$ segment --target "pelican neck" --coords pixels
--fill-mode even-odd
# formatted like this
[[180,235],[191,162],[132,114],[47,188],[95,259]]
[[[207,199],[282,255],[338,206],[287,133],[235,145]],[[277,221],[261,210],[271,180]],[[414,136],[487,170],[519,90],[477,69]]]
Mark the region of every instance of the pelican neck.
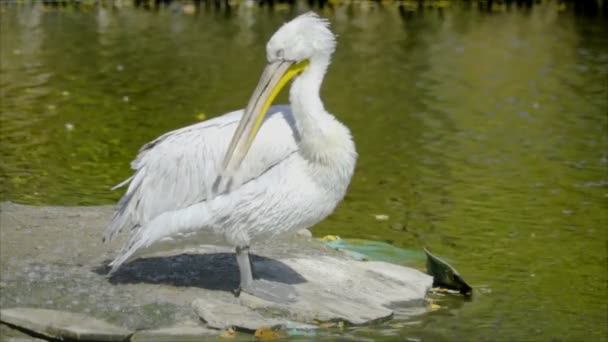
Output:
[[329,63],[329,56],[311,58],[309,66],[304,72],[293,81],[290,91],[290,101],[291,107],[294,117],[302,138],[319,136],[323,130],[319,124],[323,117],[331,116],[325,109],[322,101],[320,97],[320,88]]

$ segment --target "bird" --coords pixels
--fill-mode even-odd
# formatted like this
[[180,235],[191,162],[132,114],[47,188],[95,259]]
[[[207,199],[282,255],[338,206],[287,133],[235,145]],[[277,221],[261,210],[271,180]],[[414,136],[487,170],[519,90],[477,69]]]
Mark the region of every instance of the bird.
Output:
[[[262,279],[254,279],[249,254],[250,246],[255,242],[271,240],[281,235],[312,227],[330,215],[343,199],[352,178],[358,157],[351,131],[326,109],[320,97],[320,88],[336,47],[336,36],[332,33],[329,22],[312,11],[298,16],[284,24],[272,35],[266,46],[267,63],[246,108],[169,132],[142,146],[131,166],[134,171],[132,175],[113,189],[128,186],[118,203],[104,235],[104,241],[110,241],[122,231],[128,231],[128,238],[110,265],[112,274],[139,253],[165,240],[180,239],[193,243],[223,244],[234,248],[241,281],[235,293],[245,292],[273,302],[292,302],[297,299],[297,293],[290,285]],[[288,105],[272,105],[277,95],[291,80]]]

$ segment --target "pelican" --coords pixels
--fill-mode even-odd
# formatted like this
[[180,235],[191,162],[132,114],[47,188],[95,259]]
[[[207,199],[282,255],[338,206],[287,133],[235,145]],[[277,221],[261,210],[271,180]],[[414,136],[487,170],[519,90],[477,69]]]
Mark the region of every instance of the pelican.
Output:
[[[119,202],[104,236],[104,241],[110,240],[122,231],[129,231],[129,238],[110,265],[113,272],[139,252],[164,240],[182,238],[191,243],[211,242],[235,247],[240,276],[240,290],[265,299],[280,302],[293,300],[295,292],[289,285],[253,278],[248,249],[252,243],[311,227],[326,218],[343,198],[352,177],[357,157],[354,143],[349,129],[326,111],[319,95],[320,87],[337,43],[327,21],[310,11],[286,23],[272,36],[266,46],[267,64],[245,109],[228,113],[216,118],[169,132],[144,145],[131,165],[135,174],[115,187],[129,186]],[[292,80],[288,105],[270,106],[282,88]]]

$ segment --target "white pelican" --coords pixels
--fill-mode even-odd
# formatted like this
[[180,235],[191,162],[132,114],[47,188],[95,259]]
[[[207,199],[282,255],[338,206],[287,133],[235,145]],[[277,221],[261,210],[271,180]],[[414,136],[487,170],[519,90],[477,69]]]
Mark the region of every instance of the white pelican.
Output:
[[[326,111],[319,95],[320,87],[335,48],[335,37],[330,30],[328,22],[310,11],[283,25],[272,37],[266,46],[268,63],[246,108],[203,122],[170,132],[143,146],[132,164],[134,174],[116,187],[130,185],[120,201],[103,239],[109,240],[122,230],[129,231],[129,239],[111,264],[113,273],[136,253],[162,240],[180,237],[189,242],[226,243],[236,247],[236,257],[240,272],[240,290],[274,301],[284,301],[295,294],[291,286],[253,278],[249,258],[249,246],[253,242],[313,226],[329,215],[344,196],[354,171],[357,155],[349,129]],[[292,79],[289,106],[270,106],[284,85]]]

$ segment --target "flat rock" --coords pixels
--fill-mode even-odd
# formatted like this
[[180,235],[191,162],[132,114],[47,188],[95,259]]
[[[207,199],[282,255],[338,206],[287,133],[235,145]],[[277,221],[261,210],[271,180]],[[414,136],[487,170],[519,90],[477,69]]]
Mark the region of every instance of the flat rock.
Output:
[[[296,271],[308,281],[294,284],[299,295],[296,302],[286,305],[269,302],[242,292],[240,299],[242,304],[254,309],[276,312],[280,312],[282,316],[294,321],[311,322],[343,321],[352,325],[360,325],[373,323],[391,318],[393,313],[390,307],[394,305],[420,305],[431,283],[429,277],[416,270],[383,262],[364,262],[329,256],[322,256],[314,259],[298,258],[285,259],[282,261]],[[256,263],[255,267],[263,266]]]
[[63,340],[67,339],[81,341],[124,341],[128,340],[132,332],[108,323],[104,321],[81,314],[54,310],[31,308],[12,308],[0,310],[0,320],[4,323],[30,331],[40,335]]
[[195,311],[199,316],[210,328],[221,329],[226,329],[234,327],[238,329],[252,332],[261,327],[272,327],[287,324],[287,320],[269,317],[265,317],[259,313],[245,306],[233,303],[228,303],[209,298],[205,299],[197,299],[193,301],[192,306]]
[[[116,254],[126,237],[102,245],[101,236],[112,215],[112,206],[84,207],[34,207],[2,202],[0,206],[0,292],[0,308],[29,307],[67,311],[98,318],[130,331],[144,331],[161,336],[170,332],[158,327],[174,327],[186,321],[196,322],[203,318],[209,327],[221,329],[230,326],[252,331],[259,327],[299,322],[311,324],[326,321],[343,321],[352,325],[363,325],[414,312],[424,311],[423,300],[432,283],[432,278],[417,270],[385,262],[359,261],[316,240],[297,234],[251,246],[252,260],[256,277],[289,284],[295,288],[299,296],[296,302],[289,305],[270,303],[245,294],[236,299],[231,291],[239,286],[239,274],[233,249],[228,247],[167,245],[165,250],[149,250],[147,254],[125,265],[109,278],[107,264]],[[199,333],[193,326],[192,334],[183,334],[190,336]]]
[[169,327],[157,329],[144,330],[135,332],[129,341],[134,342],[144,341],[148,342],[197,342],[203,340],[215,340],[219,334],[219,331],[206,328],[195,322],[186,322]]

